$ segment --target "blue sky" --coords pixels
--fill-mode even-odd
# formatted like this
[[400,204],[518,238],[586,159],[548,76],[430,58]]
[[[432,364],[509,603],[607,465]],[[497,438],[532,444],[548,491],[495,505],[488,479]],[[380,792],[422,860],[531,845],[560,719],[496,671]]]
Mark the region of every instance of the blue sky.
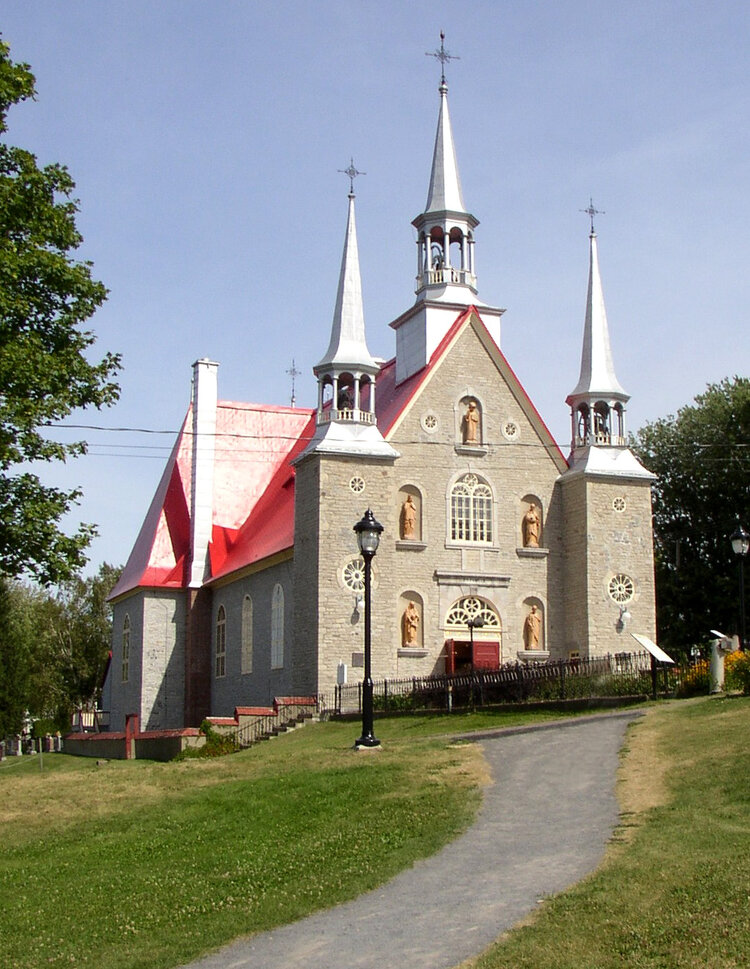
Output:
[[[446,30],[446,47],[460,58],[447,67],[451,114],[466,205],[480,221],[476,247],[480,299],[504,307],[502,349],[564,450],[570,435],[565,398],[578,379],[588,264],[588,198],[604,211],[596,225],[616,371],[631,398],[629,429],[674,412],[712,381],[749,372],[750,85],[747,70],[750,5],[732,0],[714,4],[669,0],[520,2],[294,2],[258,0],[3,0],[0,28],[15,60],[29,62],[37,78],[38,99],[10,111],[8,140],[68,166],[77,184],[84,245],[80,252],[112,292],[91,323],[101,349],[123,353],[121,403],[108,411],[80,416],[81,424],[176,431],[189,401],[191,363],[204,355],[218,361],[221,398],[288,404],[292,357],[298,369],[297,402],[312,407],[316,391],[311,369],[327,348],[346,218],[348,158],[367,174],[357,180],[357,221],[369,349],[390,358],[396,347],[388,322],[412,305],[415,256],[411,220],[425,205],[438,105],[439,65],[426,56]],[[162,469],[171,436],[110,431],[89,431],[90,456],[42,472],[47,481],[85,489],[77,517],[100,526],[90,564],[125,561]]]

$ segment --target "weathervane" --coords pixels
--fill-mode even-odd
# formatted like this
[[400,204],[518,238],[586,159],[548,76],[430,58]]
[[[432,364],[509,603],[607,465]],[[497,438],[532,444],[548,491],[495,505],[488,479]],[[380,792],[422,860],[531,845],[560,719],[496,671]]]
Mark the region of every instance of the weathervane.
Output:
[[366,173],[356,169],[353,162],[353,158],[351,158],[349,167],[344,170],[338,170],[338,172],[347,175],[350,179],[350,195],[354,195],[353,188],[353,184],[354,178],[360,175],[365,175]]
[[441,42],[440,49],[432,52],[425,52],[425,56],[430,56],[436,58],[441,64],[441,84],[446,85],[445,70],[445,66],[449,61],[461,58],[457,55],[452,55],[445,49],[444,45],[445,33],[441,29],[440,36]]
[[295,378],[302,373],[296,369],[294,357],[290,368],[285,371],[287,374],[291,376],[291,407],[295,407],[296,400],[295,393]]
[[594,206],[592,198],[590,196],[589,206],[585,209],[579,210],[589,215],[590,221],[590,229],[591,235],[595,235],[594,226],[594,216],[598,214],[607,214],[602,210],[597,210]]

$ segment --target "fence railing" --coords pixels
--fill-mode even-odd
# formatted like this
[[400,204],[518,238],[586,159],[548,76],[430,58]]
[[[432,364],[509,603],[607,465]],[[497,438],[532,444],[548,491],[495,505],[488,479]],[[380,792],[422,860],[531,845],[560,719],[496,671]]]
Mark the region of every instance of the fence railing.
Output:
[[[587,659],[533,663],[508,663],[494,670],[481,669],[458,674],[386,679],[375,682],[373,688],[374,707],[377,711],[420,710],[450,710],[491,704],[514,703],[538,700],[587,699],[602,697],[637,695],[653,692],[651,655],[645,652],[619,654]],[[334,715],[361,712],[362,700],[362,683],[338,685],[334,692],[319,696],[319,707],[322,714]],[[658,669],[657,690],[663,694],[672,693],[677,686],[679,673],[668,666]]]
[[246,748],[264,739],[286,730],[293,725],[297,725],[313,715],[309,703],[279,705],[277,712],[256,715],[228,735],[238,748]]

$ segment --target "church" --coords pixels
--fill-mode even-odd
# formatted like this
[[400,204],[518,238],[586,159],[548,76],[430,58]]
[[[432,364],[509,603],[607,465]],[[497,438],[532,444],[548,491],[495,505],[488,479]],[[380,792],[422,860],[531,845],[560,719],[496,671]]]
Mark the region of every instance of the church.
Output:
[[315,409],[223,401],[218,396],[218,364],[205,358],[193,364],[191,404],[118,585],[113,590],[112,660],[105,695],[109,697],[110,730],[123,730],[127,715],[137,714],[144,731],[196,726],[207,716],[230,717],[237,707],[269,704],[277,697],[329,694],[337,683],[363,679],[363,566],[353,528],[368,507],[384,528],[372,569],[372,676],[377,679],[449,673],[472,667],[612,655],[636,649],[629,631],[656,638],[650,474],[626,446],[625,412],[629,397],[615,376],[593,226],[580,374],[566,400],[571,419],[571,453],[562,453],[501,351],[501,309],[480,301],[475,258],[477,219],[464,205],[443,73],[439,90],[439,112],[426,207],[416,218],[416,300],[390,324],[395,333],[395,356],[386,362],[372,357],[367,346],[358,254],[352,167],[343,254],[328,347],[313,370],[319,387]]

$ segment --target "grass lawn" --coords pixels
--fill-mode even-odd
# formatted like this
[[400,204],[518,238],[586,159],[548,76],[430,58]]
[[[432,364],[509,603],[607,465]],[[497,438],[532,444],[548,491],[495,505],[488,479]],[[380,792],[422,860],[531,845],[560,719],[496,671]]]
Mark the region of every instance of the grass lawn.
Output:
[[[360,894],[437,849],[471,823],[487,778],[479,746],[450,744],[450,736],[464,731],[557,718],[559,713],[507,714],[478,711],[474,714],[375,720],[383,751],[355,752],[351,748],[359,723],[318,724],[231,757],[166,764],[114,761],[100,767],[87,759],[45,754],[43,772],[36,757],[0,763],[0,815],[4,849],[0,863],[0,966],[4,969],[36,969],[76,965],[114,969],[169,969],[241,934],[267,929]],[[510,933],[470,966],[474,969],[682,969],[726,969],[748,965],[750,937],[750,698],[662,702],[630,728],[619,781],[623,818],[603,868],[575,888],[544,903],[527,925]]]
[[618,784],[624,820],[600,870],[571,890],[545,902],[527,926],[512,931],[478,959],[465,964],[464,969],[706,969],[731,969],[750,965],[750,698],[731,697],[672,702],[651,708],[649,715],[631,726]]
[[357,752],[351,749],[361,725],[334,723],[315,725],[230,757],[165,764],[113,761],[98,767],[93,760],[45,754],[43,772],[37,758],[11,759],[0,765],[0,821],[4,838],[0,869],[0,965],[5,969],[33,969],[78,965],[111,969],[173,967],[237,936],[275,926],[352,897],[382,882],[420,857],[430,855],[469,824],[479,803],[484,770],[480,749],[429,738],[471,721],[404,718],[376,722],[386,746],[382,751]]

